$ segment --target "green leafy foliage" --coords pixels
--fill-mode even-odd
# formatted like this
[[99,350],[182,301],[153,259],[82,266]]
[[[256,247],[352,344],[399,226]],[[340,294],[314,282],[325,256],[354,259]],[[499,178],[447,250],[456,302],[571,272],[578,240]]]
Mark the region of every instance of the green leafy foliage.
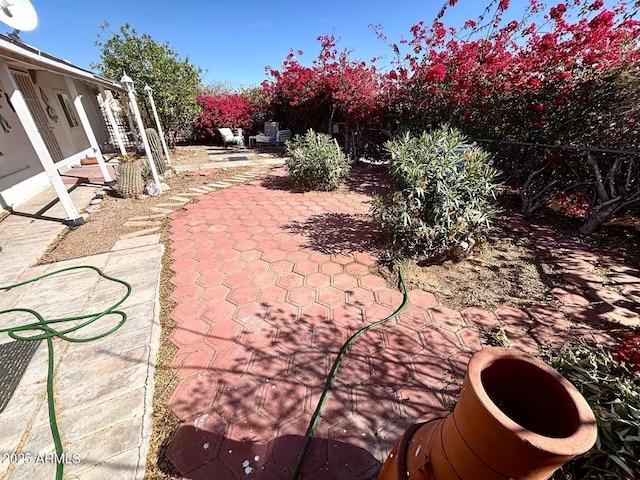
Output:
[[91,67],[97,69],[103,76],[119,81],[125,71],[134,81],[141,112],[147,126],[154,123],[152,110],[147,95],[143,90],[146,84],[151,87],[158,114],[165,131],[175,140],[176,135],[190,135],[193,123],[199,111],[196,99],[201,83],[200,75],[201,70],[190,63],[188,59],[182,60],[168,43],[159,43],[147,34],[140,35],[127,23],[121,26],[118,33],[110,32],[109,24],[105,22],[101,27],[103,33],[111,34],[107,39],[98,36],[96,44],[101,50],[99,63],[92,63]]
[[609,352],[600,347],[583,345],[566,344],[557,353],[549,354],[547,362],[569,380],[583,395],[591,407],[595,415],[598,428],[598,439],[596,445],[589,452],[572,460],[554,474],[553,480],[598,480],[632,478],[640,472],[640,376],[625,369],[615,362]]
[[391,155],[390,171],[397,184],[396,191],[384,197],[375,195],[372,206],[372,210],[388,240],[403,254],[413,256],[442,257],[454,257],[462,255],[471,248],[482,231],[489,227],[491,221],[498,212],[495,196],[500,187],[496,180],[499,172],[490,166],[488,154],[479,148],[465,145],[465,137],[458,131],[445,125],[430,133],[424,132],[418,138],[407,134],[384,145]]
[[303,135],[296,135],[293,139],[286,142],[287,156],[286,163],[290,177],[295,186],[304,190],[322,190],[327,191],[335,189],[339,184],[350,172],[350,165],[346,157],[334,139],[327,134],[317,133],[310,129]]

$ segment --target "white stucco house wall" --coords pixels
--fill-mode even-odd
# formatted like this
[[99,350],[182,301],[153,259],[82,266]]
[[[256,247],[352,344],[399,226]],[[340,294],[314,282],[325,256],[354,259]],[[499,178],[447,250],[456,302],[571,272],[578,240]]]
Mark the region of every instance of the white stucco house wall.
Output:
[[[96,157],[107,185],[113,181],[107,170],[100,147],[108,144],[120,146],[121,153],[126,153],[109,105],[114,91],[127,95],[126,90],[118,83],[49,55],[10,36],[0,35],[0,209],[11,210],[52,185],[67,213],[66,224],[77,225],[84,222],[74,206],[60,177],[60,172],[88,157]],[[116,138],[112,138],[106,122],[110,123]],[[105,107],[104,115],[100,105]]]

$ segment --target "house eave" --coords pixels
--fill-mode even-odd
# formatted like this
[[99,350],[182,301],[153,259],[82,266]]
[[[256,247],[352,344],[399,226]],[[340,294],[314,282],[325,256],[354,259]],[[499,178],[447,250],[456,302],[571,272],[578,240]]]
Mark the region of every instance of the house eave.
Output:
[[79,80],[114,91],[126,93],[126,90],[117,82],[108,79],[90,71],[76,66],[65,60],[57,58],[42,51],[36,48],[15,40],[8,36],[0,34],[0,56],[11,64],[21,64],[25,68],[34,68],[48,71],[59,74],[66,75]]

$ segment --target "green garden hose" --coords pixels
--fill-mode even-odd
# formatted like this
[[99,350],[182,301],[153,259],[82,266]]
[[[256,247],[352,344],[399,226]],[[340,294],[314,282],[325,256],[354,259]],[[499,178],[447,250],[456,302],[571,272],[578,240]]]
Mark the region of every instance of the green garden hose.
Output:
[[[107,280],[119,283],[126,287],[126,294],[116,303],[102,312],[69,317],[64,317],[45,320],[37,311],[26,308],[16,308],[0,310],[0,315],[15,312],[29,313],[35,317],[37,321],[31,323],[9,328],[0,328],[0,333],[6,333],[15,340],[31,341],[45,339],[47,343],[48,357],[47,396],[50,427],[55,446],[56,456],[56,480],[62,480],[64,467],[62,443],[56,420],[53,383],[54,371],[54,361],[53,338],[56,337],[74,343],[85,343],[105,337],[120,328],[125,322],[127,318],[125,313],[115,309],[123,303],[129,296],[131,292],[131,286],[125,281],[106,275],[97,267],[87,265],[70,267],[51,272],[16,284],[0,287],[0,292],[9,290],[72,270],[89,269],[96,271],[100,276]],[[83,338],[72,338],[67,335],[90,324],[107,315],[115,315],[120,317],[120,321],[112,328],[107,331],[95,336]],[[82,322],[57,330],[54,326],[63,325],[78,321]],[[33,332],[41,330],[40,334],[29,335],[22,332]]]
[[318,423],[333,383],[337,375],[338,369],[343,358],[351,345],[359,336],[368,331],[387,322],[402,312],[408,303],[408,294],[402,272],[402,268],[398,265],[399,277],[403,290],[403,302],[392,314],[380,320],[370,324],[359,330],[350,337],[342,346],[334,362],[331,370],[326,380],[323,391],[307,429],[301,449],[298,455],[296,463],[290,479],[297,480],[304,459],[309,445]]

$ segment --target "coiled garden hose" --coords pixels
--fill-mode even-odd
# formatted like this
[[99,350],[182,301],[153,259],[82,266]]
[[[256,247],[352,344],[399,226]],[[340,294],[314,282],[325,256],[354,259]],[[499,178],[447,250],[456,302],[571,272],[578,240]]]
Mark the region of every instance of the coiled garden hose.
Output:
[[[74,343],[85,343],[103,338],[117,330],[125,323],[127,316],[124,312],[115,309],[129,297],[131,290],[131,285],[124,281],[104,274],[99,268],[90,265],[70,267],[51,272],[16,284],[0,287],[0,292],[5,291],[25,285],[72,270],[89,269],[93,270],[104,279],[118,283],[126,287],[126,293],[118,302],[101,312],[69,317],[46,319],[35,310],[26,308],[16,308],[0,310],[0,315],[16,312],[21,312],[33,315],[37,321],[19,326],[4,328],[0,328],[0,333],[6,333],[15,340],[31,341],[45,339],[47,343],[48,355],[47,396],[50,428],[55,446],[56,456],[56,480],[62,480],[64,467],[62,442],[58,428],[55,410],[53,382],[54,372],[54,361],[53,338],[55,337]],[[69,334],[95,322],[106,315],[115,315],[120,317],[118,323],[112,328],[105,332],[91,337],[79,338],[68,337]],[[39,331],[43,332],[39,334],[28,335],[22,332],[33,332]],[[67,323],[82,321],[70,326],[64,327]],[[65,328],[57,329],[53,326],[62,326]]]
[[309,445],[318,423],[323,410],[331,388],[336,377],[338,370],[343,358],[351,345],[359,336],[374,328],[387,322],[402,312],[407,305],[409,300],[407,290],[403,276],[401,266],[398,266],[399,278],[403,291],[403,302],[392,314],[380,320],[366,326],[354,333],[342,346],[334,362],[331,370],[326,380],[323,391],[307,429],[301,449],[298,455],[296,463],[290,479],[297,480],[304,459]]

